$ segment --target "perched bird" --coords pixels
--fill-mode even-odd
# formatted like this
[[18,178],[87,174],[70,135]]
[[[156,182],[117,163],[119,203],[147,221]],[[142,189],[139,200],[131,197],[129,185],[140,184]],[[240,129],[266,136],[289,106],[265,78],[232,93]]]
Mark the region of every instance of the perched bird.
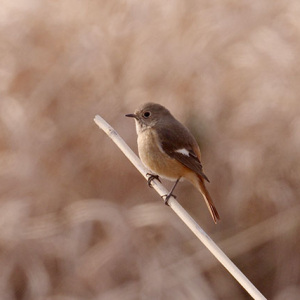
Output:
[[180,178],[184,178],[191,182],[202,194],[215,223],[220,219],[219,215],[215,207],[211,197],[206,188],[205,184],[205,180],[209,182],[208,178],[204,173],[201,161],[201,156],[199,147],[195,139],[186,127],[173,117],[173,115],[162,105],[154,103],[147,103],[133,113],[125,116],[134,118],[136,125],[138,148],[139,155],[142,161],[154,174],[149,174],[148,184],[151,186],[151,181],[155,178],[159,179],[158,175],[164,178],[176,181],[170,192],[166,197],[165,201],[166,205]]

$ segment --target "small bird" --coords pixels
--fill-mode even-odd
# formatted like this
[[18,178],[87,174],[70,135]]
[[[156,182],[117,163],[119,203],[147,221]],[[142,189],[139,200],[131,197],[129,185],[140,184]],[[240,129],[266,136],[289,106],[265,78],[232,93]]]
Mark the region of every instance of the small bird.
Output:
[[191,182],[202,194],[215,223],[220,219],[219,215],[215,207],[212,199],[205,185],[205,181],[210,182],[204,173],[201,161],[201,155],[199,147],[195,139],[186,127],[173,117],[173,115],[162,105],[154,103],[146,103],[132,114],[127,114],[126,117],[131,117],[135,119],[137,135],[138,151],[142,161],[154,174],[149,174],[148,185],[151,186],[151,181],[155,178],[159,180],[159,176],[171,180],[176,181],[170,192],[166,197],[165,202],[167,204],[170,197],[180,179],[184,178]]

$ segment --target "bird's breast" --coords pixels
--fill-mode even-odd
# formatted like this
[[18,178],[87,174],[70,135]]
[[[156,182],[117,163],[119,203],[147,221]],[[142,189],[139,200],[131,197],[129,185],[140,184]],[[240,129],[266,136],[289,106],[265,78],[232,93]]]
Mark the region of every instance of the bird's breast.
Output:
[[186,172],[187,168],[164,152],[162,148],[157,134],[154,129],[148,129],[139,133],[138,138],[138,149],[139,155],[143,163],[152,171],[157,174],[161,176],[172,180],[181,177],[184,172]]

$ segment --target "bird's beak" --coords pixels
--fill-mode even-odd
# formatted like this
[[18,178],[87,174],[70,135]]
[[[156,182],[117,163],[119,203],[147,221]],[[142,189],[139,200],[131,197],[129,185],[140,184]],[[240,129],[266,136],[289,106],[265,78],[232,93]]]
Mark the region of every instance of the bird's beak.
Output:
[[128,114],[124,115],[127,117],[131,117],[137,119],[137,115],[135,114]]

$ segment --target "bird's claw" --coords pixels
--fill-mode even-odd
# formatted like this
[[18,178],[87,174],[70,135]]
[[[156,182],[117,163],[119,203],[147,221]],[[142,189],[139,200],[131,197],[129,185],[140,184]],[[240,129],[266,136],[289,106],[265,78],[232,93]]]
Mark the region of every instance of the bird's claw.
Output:
[[145,175],[150,177],[147,179],[148,185],[148,186],[152,188],[153,187],[151,183],[154,179],[157,179],[161,184],[161,181],[158,175],[150,174],[152,173],[148,173]]
[[176,199],[176,195],[169,193],[169,194],[161,196],[162,199],[163,197],[164,203],[165,205],[169,206],[168,202],[171,196]]

